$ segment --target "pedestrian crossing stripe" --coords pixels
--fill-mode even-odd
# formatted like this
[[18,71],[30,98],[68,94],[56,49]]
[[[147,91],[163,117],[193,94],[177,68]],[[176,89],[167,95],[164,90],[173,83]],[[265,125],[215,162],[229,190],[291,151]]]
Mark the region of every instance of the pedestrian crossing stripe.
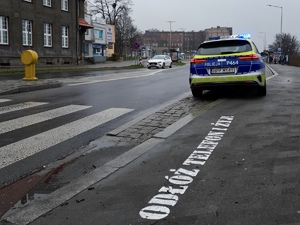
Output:
[[0,114],[8,113],[24,109],[28,109],[28,108],[44,105],[49,103],[43,102],[26,102],[24,103],[16,104],[8,106],[0,107]]
[[10,99],[0,99],[0,103],[11,101]]
[[62,107],[56,109],[50,110],[43,112],[15,119],[3,122],[0,123],[0,134],[6,133],[7,132],[25,127],[56,118],[62,116],[86,109],[91,107],[92,106],[73,105],[70,105]]
[[80,134],[103,124],[118,117],[130,112],[134,109],[118,108],[111,108],[101,112],[91,115],[67,124],[33,136],[17,142],[4,146],[0,148],[0,169],[33,155],[55,145],[67,140]]

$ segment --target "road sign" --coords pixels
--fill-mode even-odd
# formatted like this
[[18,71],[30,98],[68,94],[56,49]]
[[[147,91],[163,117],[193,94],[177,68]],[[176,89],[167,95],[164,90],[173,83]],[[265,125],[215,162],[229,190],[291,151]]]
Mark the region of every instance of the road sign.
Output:
[[133,45],[133,48],[136,50],[140,48],[140,44],[137,42],[136,41]]

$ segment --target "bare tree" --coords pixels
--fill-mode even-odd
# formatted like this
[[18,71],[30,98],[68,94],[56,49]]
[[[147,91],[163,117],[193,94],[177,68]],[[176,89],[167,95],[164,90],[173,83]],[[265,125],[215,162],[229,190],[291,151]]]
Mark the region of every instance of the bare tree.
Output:
[[118,18],[121,15],[125,12],[129,13],[131,10],[130,6],[132,6],[132,0],[95,0],[93,13],[95,14],[99,14],[104,18],[106,19],[107,24],[115,25]]
[[292,36],[291,34],[287,33],[284,33],[280,34],[276,34],[274,42],[270,45],[268,47],[269,50],[275,52],[279,49],[277,48],[281,48],[282,54],[285,55],[293,55],[298,54],[300,46],[300,44],[296,36]]
[[130,47],[130,40],[132,33],[132,31],[134,28],[132,24],[132,20],[129,15],[128,12],[129,11],[124,11],[123,14],[119,15],[118,20],[117,20],[115,25],[116,33],[116,51],[122,56],[124,56],[124,52],[125,52],[125,56],[127,55],[129,47]]

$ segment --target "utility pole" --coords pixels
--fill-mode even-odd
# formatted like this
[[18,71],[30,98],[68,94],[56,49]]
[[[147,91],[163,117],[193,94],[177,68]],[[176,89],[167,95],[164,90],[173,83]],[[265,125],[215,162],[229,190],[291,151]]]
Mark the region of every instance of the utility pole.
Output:
[[171,33],[172,29],[171,28],[171,24],[175,22],[176,21],[168,21],[166,22],[170,23],[170,50],[172,48],[172,44]]

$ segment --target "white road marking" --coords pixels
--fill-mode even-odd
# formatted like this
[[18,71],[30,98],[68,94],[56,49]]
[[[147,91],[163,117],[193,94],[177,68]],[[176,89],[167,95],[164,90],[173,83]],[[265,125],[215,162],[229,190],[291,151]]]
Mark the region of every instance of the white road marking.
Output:
[[52,119],[69,114],[75,112],[86,109],[92,107],[90,106],[73,105],[70,105],[66,106],[51,110],[19,118],[7,121],[0,123],[0,134],[1,134],[14,130],[28,126],[45,121]]
[[145,77],[154,75],[162,71],[160,70],[147,74],[141,75],[137,75],[124,77],[124,76],[116,78],[113,78],[105,80],[96,80],[84,82],[71,84],[68,84],[68,86],[75,86],[88,84],[99,83],[103,82],[119,80],[128,79],[136,78],[141,77]]
[[0,99],[0,103],[11,101],[10,99]]
[[0,108],[0,114],[8,113],[11,112],[20,110],[29,108],[38,106],[47,104],[49,103],[41,102],[24,102],[26,103],[22,103],[9,106],[1,107]]
[[50,130],[36,135],[26,139],[13,143],[0,148],[0,158],[1,160],[0,169],[12,164],[25,158],[33,155],[55,145],[96,127],[109,121],[132,111],[134,109],[116,108],[111,108],[70,123]]

